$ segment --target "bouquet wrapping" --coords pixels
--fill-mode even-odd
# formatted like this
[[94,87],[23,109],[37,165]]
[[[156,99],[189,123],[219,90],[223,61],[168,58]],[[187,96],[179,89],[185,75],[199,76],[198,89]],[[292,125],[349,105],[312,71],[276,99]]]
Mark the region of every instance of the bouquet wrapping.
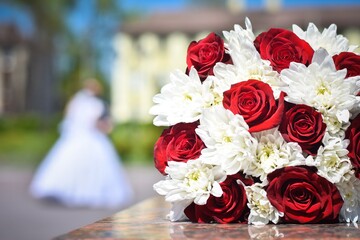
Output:
[[173,204],[168,217],[171,221],[188,220],[199,223],[246,223],[255,225],[273,223],[314,223],[359,222],[360,211],[360,56],[354,52],[357,46],[351,46],[344,36],[337,34],[337,28],[334,23],[320,32],[312,22],[305,31],[293,24],[292,31],[279,28],[272,28],[257,35],[253,32],[250,20],[246,18],[244,28],[236,24],[233,30],[223,32],[223,37],[213,33],[198,41],[191,42],[188,47],[186,61],[186,71],[176,70],[170,74],[170,80],[153,99],[154,105],[149,112],[154,116],[153,125],[165,127],[155,144],[154,151],[154,165],[165,178],[154,185],[155,192],[165,196],[165,200]]

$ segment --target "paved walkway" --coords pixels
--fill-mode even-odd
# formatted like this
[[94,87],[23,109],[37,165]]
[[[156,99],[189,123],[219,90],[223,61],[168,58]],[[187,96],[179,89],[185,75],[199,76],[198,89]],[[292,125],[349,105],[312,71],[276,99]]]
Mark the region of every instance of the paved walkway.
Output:
[[[121,209],[108,210],[76,209],[70,209],[59,205],[47,203],[33,199],[28,193],[28,186],[33,174],[32,170],[26,169],[18,169],[0,166],[0,240],[47,240],[57,236],[111,215]],[[152,188],[152,184],[164,178],[152,167],[127,167],[126,170],[135,194],[134,204],[145,199],[156,195]]]

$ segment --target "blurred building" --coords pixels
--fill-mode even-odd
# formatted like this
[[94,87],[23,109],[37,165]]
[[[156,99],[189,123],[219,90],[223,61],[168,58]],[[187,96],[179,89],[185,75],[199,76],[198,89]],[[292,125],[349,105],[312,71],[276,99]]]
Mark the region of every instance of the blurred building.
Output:
[[21,113],[25,111],[26,107],[27,96],[26,92],[28,77],[29,55],[28,46],[26,40],[23,39],[16,26],[12,24],[0,25],[0,116],[4,114]]
[[193,40],[199,40],[213,30],[221,36],[223,30],[232,30],[235,23],[244,26],[245,16],[249,17],[256,33],[267,30],[272,27],[291,28],[291,24],[296,24],[305,30],[309,22],[313,22],[321,29],[335,22],[338,27],[338,33],[343,34],[350,39],[351,44],[360,45],[360,5],[339,7],[292,9],[281,9],[281,0],[268,0],[265,9],[256,11],[246,11],[245,0],[228,0],[228,8],[193,8],[175,12],[159,12],[131,22],[124,22],[114,40],[114,45],[117,55],[113,68],[112,91],[112,112],[116,121],[121,122],[133,121],[150,122],[154,116],[148,114],[149,108],[153,105],[152,98],[168,80],[169,73],[176,69],[185,69],[186,53],[189,43]]
[[58,94],[54,86],[56,80],[52,71],[44,63],[50,60],[42,56],[52,56],[48,49],[44,45],[35,44],[34,38],[26,38],[20,31],[17,25],[10,23],[0,24],[0,116],[29,113],[36,113],[43,117],[49,116],[49,114],[56,112],[58,109],[57,103],[58,99]]

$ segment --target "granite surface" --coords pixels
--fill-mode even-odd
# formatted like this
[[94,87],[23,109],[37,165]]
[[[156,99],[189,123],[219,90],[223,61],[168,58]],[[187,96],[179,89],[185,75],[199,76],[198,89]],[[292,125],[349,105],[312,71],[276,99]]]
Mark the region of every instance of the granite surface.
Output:
[[56,240],[75,239],[175,239],[220,239],[224,240],[229,239],[324,239],[360,239],[360,227],[352,224],[318,224],[298,225],[294,224],[284,225],[274,225],[256,226],[244,224],[196,224],[188,222],[169,222],[166,218],[170,208],[170,205],[164,201],[162,197],[157,197],[145,201],[125,210],[104,219],[75,230],[55,238]]

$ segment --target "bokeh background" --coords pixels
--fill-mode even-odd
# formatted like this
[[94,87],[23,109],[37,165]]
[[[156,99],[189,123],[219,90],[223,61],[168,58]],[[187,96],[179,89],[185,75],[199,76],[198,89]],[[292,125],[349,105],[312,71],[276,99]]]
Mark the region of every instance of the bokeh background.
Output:
[[59,135],[58,128],[66,102],[79,89],[81,80],[90,76],[98,78],[103,84],[106,90],[104,97],[109,104],[115,125],[114,131],[109,135],[124,163],[136,193],[135,203],[154,195],[151,185],[161,177],[152,166],[153,145],[163,129],[152,126],[152,117],[148,113],[153,97],[168,80],[169,72],[175,69],[185,69],[186,48],[192,40],[198,40],[213,31],[221,35],[223,30],[231,30],[234,24],[244,25],[245,16],[250,18],[255,34],[273,27],[290,28],[294,23],[305,29],[309,22],[314,22],[321,30],[333,23],[337,24],[339,34],[345,35],[353,45],[360,45],[360,0],[155,0],[151,1],[145,0],[0,0],[0,6],[0,239],[47,239],[107,216],[115,211],[106,210],[66,209],[59,206],[44,205],[28,197],[27,187],[34,171]]

